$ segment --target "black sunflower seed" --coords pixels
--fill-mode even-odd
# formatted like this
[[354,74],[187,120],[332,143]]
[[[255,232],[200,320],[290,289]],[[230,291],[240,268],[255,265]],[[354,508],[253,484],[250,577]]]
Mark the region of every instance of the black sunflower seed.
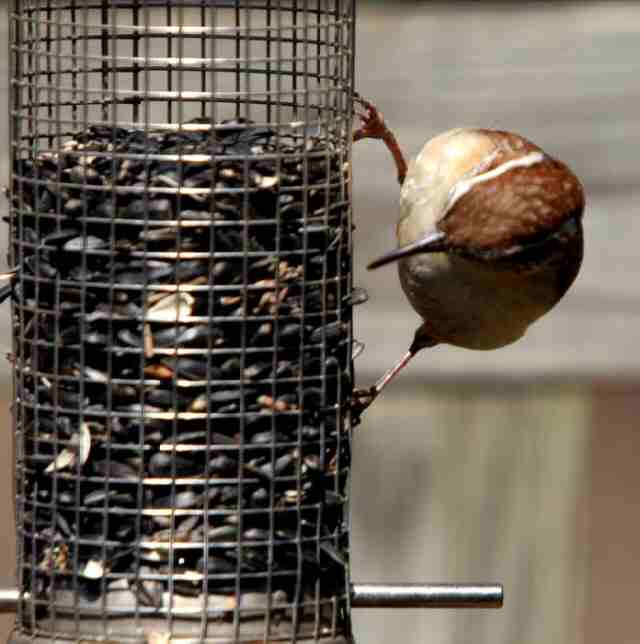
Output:
[[[319,574],[327,574],[321,593],[340,588],[348,562],[342,544],[349,440],[339,441],[349,388],[347,335],[352,306],[365,300],[357,291],[348,293],[349,253],[345,234],[349,204],[343,199],[341,162],[331,142],[303,129],[276,133],[243,119],[214,124],[199,118],[192,131],[156,133],[93,125],[66,142],[60,154],[45,154],[16,162],[20,240],[12,240],[26,274],[8,292],[19,305],[16,368],[20,369],[18,423],[24,424],[26,462],[36,468],[24,467],[25,511],[31,541],[22,545],[35,554],[43,590],[34,587],[44,607],[47,587],[78,589],[81,602],[121,594],[149,609],[161,609],[167,591],[197,599],[207,582],[209,593],[235,595],[237,571],[242,572],[243,605],[264,615],[269,592],[293,596],[299,588],[315,588]],[[81,421],[89,428],[90,449],[80,472],[66,465],[40,476],[62,452],[69,463],[75,455],[65,452]],[[199,155],[198,162],[153,159],[153,154]],[[50,545],[66,541],[77,543],[73,555]],[[38,188],[23,179],[38,178]]]

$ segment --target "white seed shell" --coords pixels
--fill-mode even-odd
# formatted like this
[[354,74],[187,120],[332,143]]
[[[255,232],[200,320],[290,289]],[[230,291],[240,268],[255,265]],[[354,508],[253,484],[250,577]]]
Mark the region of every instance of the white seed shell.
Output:
[[181,321],[191,316],[195,301],[194,297],[188,293],[181,292],[177,292],[164,297],[147,310],[147,319],[151,321]]

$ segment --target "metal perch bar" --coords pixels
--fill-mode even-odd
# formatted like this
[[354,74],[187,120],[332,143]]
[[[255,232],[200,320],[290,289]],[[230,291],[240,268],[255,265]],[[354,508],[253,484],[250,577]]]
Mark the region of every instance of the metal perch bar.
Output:
[[[355,608],[500,608],[503,604],[503,587],[499,584],[445,584],[441,583],[409,584],[357,583],[351,586],[351,606]],[[15,612],[19,595],[18,589],[0,589],[0,612]]]
[[351,588],[351,606],[355,608],[500,608],[503,604],[503,585],[486,583],[476,584],[434,583],[414,584],[355,583]]
[[4,588],[0,590],[0,613],[6,613],[15,612],[20,594],[17,588]]

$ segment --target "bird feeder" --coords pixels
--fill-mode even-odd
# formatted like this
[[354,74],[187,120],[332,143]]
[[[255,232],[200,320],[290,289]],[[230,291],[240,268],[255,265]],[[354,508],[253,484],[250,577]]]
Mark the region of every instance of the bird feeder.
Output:
[[495,587],[355,587],[349,580],[348,484],[351,444],[349,402],[352,390],[352,308],[363,296],[352,285],[350,173],[355,13],[354,0],[180,0],[15,0],[11,9],[11,117],[10,262],[17,268],[12,287],[16,522],[18,539],[18,589],[1,594],[3,606],[17,606],[17,623],[10,641],[230,642],[351,642],[350,605],[452,604],[496,603]]

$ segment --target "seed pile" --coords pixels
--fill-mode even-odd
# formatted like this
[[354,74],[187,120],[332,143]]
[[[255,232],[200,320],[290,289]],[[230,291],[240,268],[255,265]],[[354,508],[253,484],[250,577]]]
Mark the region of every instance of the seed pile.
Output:
[[[38,606],[88,615],[106,611],[158,615],[195,606],[199,617],[204,593],[210,594],[209,612],[222,618],[264,616],[268,611],[299,620],[289,608],[307,597],[344,599],[347,561],[345,511],[350,444],[342,423],[350,394],[350,310],[364,295],[349,290],[350,260],[346,177],[341,155],[333,142],[290,132],[282,135],[242,120],[216,125],[214,138],[204,119],[182,132],[146,132],[96,126],[64,143],[61,150],[15,161],[11,240],[19,272],[13,289],[16,354],[19,518],[24,559],[22,584]],[[63,598],[79,591],[79,605]]]

